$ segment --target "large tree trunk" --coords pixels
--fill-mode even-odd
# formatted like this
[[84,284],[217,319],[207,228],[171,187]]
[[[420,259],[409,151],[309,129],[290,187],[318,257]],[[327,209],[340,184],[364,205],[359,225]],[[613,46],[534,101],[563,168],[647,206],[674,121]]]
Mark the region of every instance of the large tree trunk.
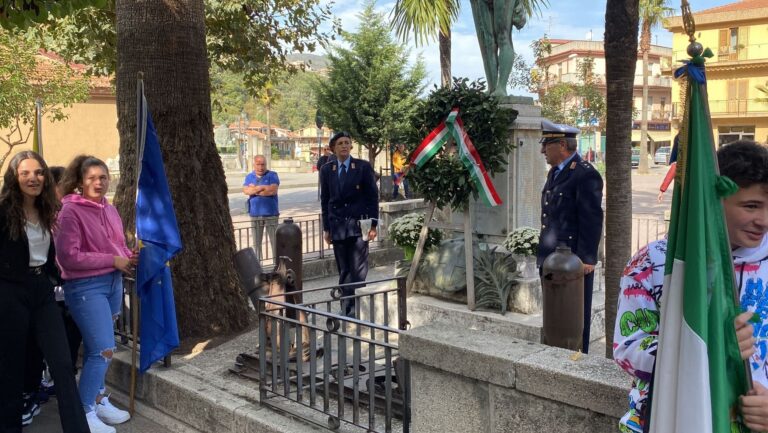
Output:
[[443,87],[450,87],[452,82],[451,63],[451,34],[450,30],[446,35],[441,30],[439,33],[439,50],[440,56],[441,78],[441,83]]
[[605,313],[606,357],[612,357],[613,336],[621,274],[630,256],[632,225],[631,221],[632,207],[631,174],[631,132],[633,91],[637,49],[638,43],[639,0],[608,0],[606,10],[605,52],[606,60],[607,96],[606,155],[606,184],[611,186],[607,189],[606,208],[606,255],[605,278],[606,290]]
[[185,250],[171,262],[179,328],[182,338],[208,336],[241,330],[248,324],[247,305],[237,282],[232,262],[235,247],[223,168],[213,137],[203,0],[116,0],[117,39],[117,81],[118,127],[121,139],[120,154],[121,179],[115,200],[128,232],[132,232],[135,218],[136,148],[136,82],[138,71],[144,72],[145,92],[161,145],[168,181]]

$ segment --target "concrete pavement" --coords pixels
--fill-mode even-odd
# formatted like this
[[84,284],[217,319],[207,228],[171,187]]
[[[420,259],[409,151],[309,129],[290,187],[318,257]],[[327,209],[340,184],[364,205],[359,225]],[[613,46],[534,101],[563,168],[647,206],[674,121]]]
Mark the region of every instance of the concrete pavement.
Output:
[[[136,407],[141,413],[136,412],[128,422],[115,427],[118,433],[166,433],[170,432],[179,433],[195,433],[194,430],[186,429],[181,425],[175,426],[177,423],[166,416],[158,413],[141,405]],[[47,403],[43,404],[40,414],[34,418],[33,424],[23,429],[23,433],[61,433],[62,431],[59,419],[58,410],[57,399],[53,396]],[[118,407],[125,408],[120,402],[127,401],[122,394],[115,393],[110,396],[110,400]],[[165,426],[155,421],[161,418],[166,424]],[[153,417],[151,421],[148,416]]]
[[[278,171],[277,173],[280,179],[280,188],[285,189],[307,187],[317,187],[318,181],[318,172],[300,173],[281,173]],[[242,192],[243,182],[248,172],[225,172],[225,175],[229,193]]]

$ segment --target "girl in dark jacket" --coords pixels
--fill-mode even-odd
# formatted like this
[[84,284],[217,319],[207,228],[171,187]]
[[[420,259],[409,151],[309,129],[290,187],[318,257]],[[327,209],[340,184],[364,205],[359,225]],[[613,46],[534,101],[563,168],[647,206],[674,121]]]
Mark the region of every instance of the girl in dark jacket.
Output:
[[53,285],[60,283],[60,275],[55,263],[55,253],[52,232],[58,205],[53,180],[43,159],[35,152],[23,151],[13,157],[5,174],[0,196],[0,433],[21,433],[22,393],[28,333],[33,331],[48,364],[55,382],[62,428],[64,433],[88,433],[89,429],[77,391],[70,355],[60,311],[54,299]]

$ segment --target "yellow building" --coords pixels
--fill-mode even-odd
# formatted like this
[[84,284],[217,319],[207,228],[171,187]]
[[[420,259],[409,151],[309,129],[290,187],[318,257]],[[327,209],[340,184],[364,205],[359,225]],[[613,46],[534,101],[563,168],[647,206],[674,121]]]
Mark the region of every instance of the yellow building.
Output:
[[[708,96],[715,142],[718,146],[740,139],[751,139],[765,143],[768,139],[768,102],[759,102],[757,98],[768,98],[765,94],[756,89],[758,85],[765,85],[768,79],[768,0],[744,0],[694,13],[697,40],[705,47],[713,50],[714,56],[707,60]],[[688,37],[684,32],[681,16],[670,18],[665,26],[673,35],[673,66],[665,70],[665,74],[670,75],[675,67],[679,66],[681,61],[689,58],[685,50],[689,44]],[[672,92],[673,108],[673,130],[677,132],[682,112],[680,105],[680,85],[675,81]]]
[[[108,78],[91,78],[88,99],[82,103],[77,103],[64,111],[69,117],[65,120],[53,123],[44,118],[42,125],[43,156],[49,165],[67,165],[76,155],[84,153],[93,155],[105,161],[116,160],[119,152],[119,137],[117,125],[116,96]],[[51,53],[39,53],[38,58],[39,67],[44,69],[46,62],[62,62],[59,57]],[[2,168],[3,173],[12,156],[21,150],[31,150],[32,142],[31,137],[26,144],[15,147]],[[70,65],[77,70],[85,69],[82,65]],[[8,150],[5,146],[0,150],[3,154]],[[7,131],[0,130],[0,134],[7,134]]]

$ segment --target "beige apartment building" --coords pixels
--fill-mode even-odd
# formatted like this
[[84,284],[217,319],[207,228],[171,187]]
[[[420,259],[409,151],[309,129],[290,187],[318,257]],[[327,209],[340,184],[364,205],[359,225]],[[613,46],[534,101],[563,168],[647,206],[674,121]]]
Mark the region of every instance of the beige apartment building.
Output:
[[[671,140],[672,100],[672,78],[663,75],[663,71],[668,69],[672,59],[673,49],[652,44],[649,54],[648,128],[650,141],[649,146],[651,152],[662,146],[668,146]],[[606,95],[606,65],[603,41],[551,39],[552,51],[545,59],[550,81],[545,83],[544,90],[559,83],[579,83],[578,64],[586,58],[594,58],[594,74],[598,88]],[[636,116],[633,122],[632,142],[637,145],[640,140],[640,122],[642,102],[642,57],[638,55],[633,93]],[[583,131],[580,137],[580,152],[584,152],[590,147],[604,152],[605,140],[601,133],[605,126],[598,124],[578,125]],[[578,106],[582,101],[574,100],[569,102]]]

